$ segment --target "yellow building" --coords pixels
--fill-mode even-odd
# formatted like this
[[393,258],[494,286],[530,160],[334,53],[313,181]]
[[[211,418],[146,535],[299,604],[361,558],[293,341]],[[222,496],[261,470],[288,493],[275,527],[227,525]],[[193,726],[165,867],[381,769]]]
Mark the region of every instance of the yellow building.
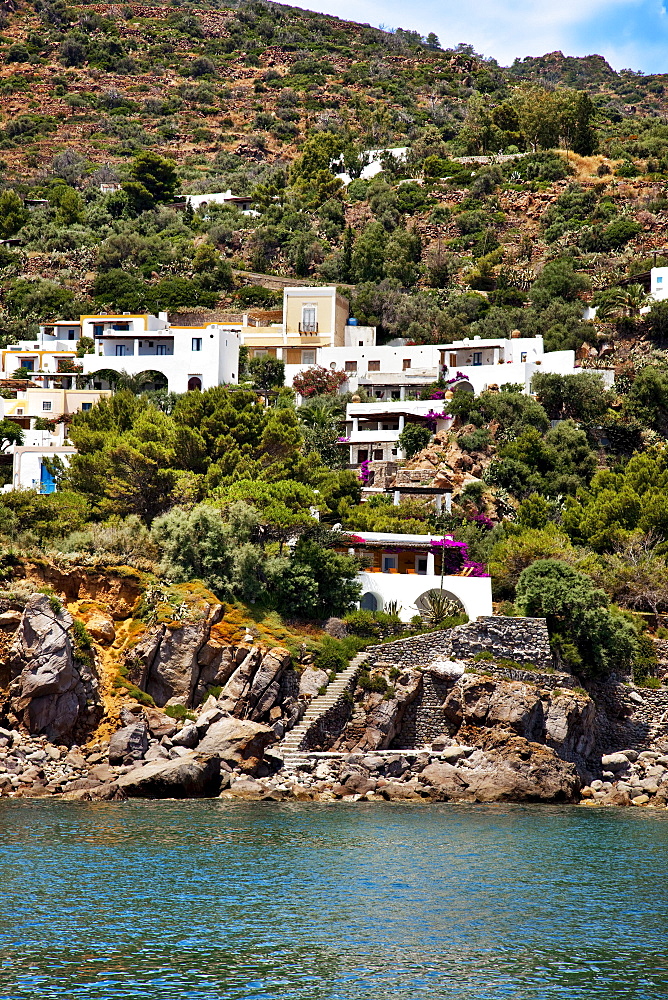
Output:
[[346,347],[346,330],[349,314],[349,302],[333,286],[285,287],[283,301],[283,323],[265,327],[244,326],[240,328],[241,342],[248,348],[250,357],[273,356],[291,365],[312,365],[316,363],[318,348],[339,346]]

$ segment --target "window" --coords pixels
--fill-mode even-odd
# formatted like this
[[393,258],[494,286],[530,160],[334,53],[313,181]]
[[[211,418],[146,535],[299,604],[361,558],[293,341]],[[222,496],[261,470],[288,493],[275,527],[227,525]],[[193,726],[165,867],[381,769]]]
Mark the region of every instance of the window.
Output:
[[168,354],[168,346],[163,344],[158,344],[156,347],[156,354],[159,355],[164,356]]
[[527,360],[527,352],[521,352],[521,362],[526,362]]
[[381,449],[374,449],[373,454],[373,460],[376,461],[382,461],[383,459],[383,450]]
[[657,284],[663,283],[663,277],[661,276],[657,276],[656,280]]
[[345,371],[351,373],[357,373],[357,361],[345,361]]
[[411,368],[411,359],[403,359],[403,370],[406,370]]
[[88,411],[92,409],[92,402],[83,402],[81,407],[84,412]]
[[379,389],[375,390],[375,397],[378,399],[382,399],[384,395],[384,390],[382,389]]
[[75,332],[71,330],[69,331],[68,332],[68,340],[75,340],[76,336]]
[[102,336],[104,332],[104,326],[101,324],[94,324],[93,329],[94,336]]
[[427,556],[420,556],[416,556],[415,563],[415,569],[417,574],[422,575],[427,575],[427,567],[428,565]]
[[305,304],[302,308],[302,319],[301,328],[302,332],[313,333],[317,332],[317,306],[314,304]]
[[400,390],[393,390],[391,394],[392,401],[393,400],[400,400],[401,396]]
[[52,409],[52,402],[50,401],[43,401],[42,406],[43,411],[51,411]]
[[35,361],[31,358],[26,358],[24,359],[20,359],[20,366],[26,370],[32,372],[34,371],[34,367]]
[[310,365],[315,364],[316,356],[315,350],[301,350],[301,363]]
[[16,413],[18,414],[16,415],[22,416],[24,411],[23,408],[17,408]]
[[372,360],[374,361],[369,361],[368,366],[368,372],[380,372],[380,361],[376,360]]
[[368,461],[369,454],[367,449],[360,449],[357,453],[357,461],[360,465],[363,462]]
[[154,341],[148,341],[148,347],[150,348],[154,347]]
[[253,349],[253,357],[257,358],[267,356],[270,352],[266,349]]
[[202,338],[194,337],[196,338],[192,338],[191,344],[191,348],[193,352],[197,352],[202,350]]
[[387,573],[398,568],[398,558],[396,554],[389,555],[384,553],[382,557],[382,569],[384,573]]
[[457,367],[457,355],[454,353],[450,353],[450,357],[449,364],[450,367]]
[[125,345],[116,345],[115,350],[115,355],[118,357],[126,356],[126,349]]
[[130,324],[127,322],[119,322],[114,324],[112,328],[117,331],[130,331]]
[[482,352],[473,352],[473,365],[478,366],[482,365]]
[[363,341],[358,341],[358,347],[359,345],[361,347],[365,345],[363,345]]

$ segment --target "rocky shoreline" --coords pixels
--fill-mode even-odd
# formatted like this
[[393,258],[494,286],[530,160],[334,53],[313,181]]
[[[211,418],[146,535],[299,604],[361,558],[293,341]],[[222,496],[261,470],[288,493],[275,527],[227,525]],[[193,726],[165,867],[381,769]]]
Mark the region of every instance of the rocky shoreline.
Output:
[[[98,607],[83,606],[89,632],[53,597],[34,593],[11,623],[14,633],[5,662],[4,706],[0,720],[0,798],[56,797],[79,801],[204,797],[256,801],[542,802],[668,808],[668,691],[642,692],[611,682],[584,690],[573,677],[552,669],[544,620],[483,618],[468,625],[366,648],[340,676],[317,668],[307,656],[297,665],[287,648],[256,645],[250,633],[234,645],[226,637],[222,606],[205,602],[193,623],[132,627],[132,641],[117,641],[117,624]],[[104,668],[113,645],[115,660],[127,663],[128,688],[112,688]]]

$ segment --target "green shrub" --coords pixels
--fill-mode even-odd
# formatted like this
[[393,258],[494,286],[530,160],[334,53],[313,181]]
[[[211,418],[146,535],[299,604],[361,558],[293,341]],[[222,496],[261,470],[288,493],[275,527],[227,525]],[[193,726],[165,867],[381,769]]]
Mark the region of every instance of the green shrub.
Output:
[[495,659],[492,653],[486,650],[479,652],[475,654],[473,658],[474,662],[491,661]]
[[190,711],[184,706],[180,704],[175,705],[168,705],[163,710],[164,714],[173,719],[178,721],[183,720],[195,721],[196,717],[194,713]]
[[363,671],[359,676],[357,683],[360,688],[365,691],[375,693],[385,694],[388,690],[389,685],[384,677],[379,675],[373,676],[367,671]]
[[511,659],[502,658],[497,660],[497,665],[500,667],[511,670],[515,670],[536,669],[533,664],[522,664]]

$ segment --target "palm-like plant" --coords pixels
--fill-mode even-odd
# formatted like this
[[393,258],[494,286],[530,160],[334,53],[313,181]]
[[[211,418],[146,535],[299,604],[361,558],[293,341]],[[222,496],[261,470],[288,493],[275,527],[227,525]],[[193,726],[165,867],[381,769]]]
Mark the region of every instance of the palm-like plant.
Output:
[[629,316],[638,316],[642,307],[649,301],[649,297],[644,288],[640,283],[627,286],[624,295],[624,306]]
[[419,611],[424,621],[429,625],[437,626],[447,619],[454,617],[460,614],[462,610],[461,605],[441,590],[430,590],[419,602]]

